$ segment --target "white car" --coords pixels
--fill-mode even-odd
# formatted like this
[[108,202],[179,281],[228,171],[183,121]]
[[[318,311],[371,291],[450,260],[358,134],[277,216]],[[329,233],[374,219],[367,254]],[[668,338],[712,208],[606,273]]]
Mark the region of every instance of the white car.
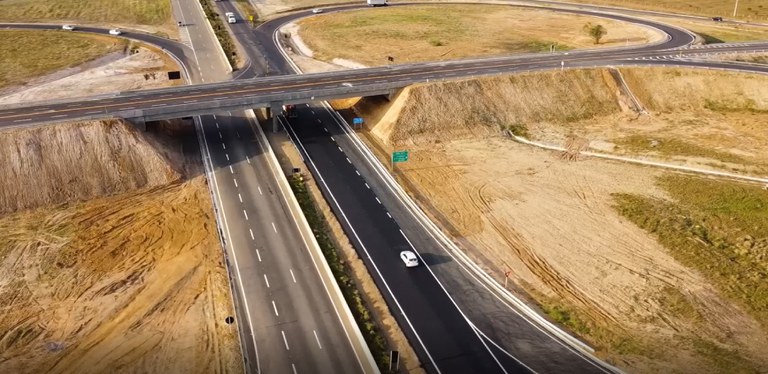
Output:
[[118,29],[110,29],[109,32],[110,35],[115,35],[113,36],[121,35],[122,33],[122,31]]
[[237,22],[235,17],[233,16],[229,16],[228,19],[228,23],[233,24],[235,24]]
[[71,31],[75,30],[75,26],[73,25],[66,24],[62,26],[62,29],[65,30]]
[[401,251],[400,256],[401,260],[405,263],[406,267],[415,267],[419,265],[419,262],[417,257],[415,253],[411,251]]
[[323,11],[324,10],[320,8],[316,8],[312,10],[312,13],[315,14],[322,13]]

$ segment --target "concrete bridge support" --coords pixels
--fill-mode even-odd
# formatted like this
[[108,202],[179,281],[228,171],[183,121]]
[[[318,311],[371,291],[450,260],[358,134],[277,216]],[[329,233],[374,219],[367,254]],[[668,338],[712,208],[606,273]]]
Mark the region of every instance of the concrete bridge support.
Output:
[[398,96],[402,89],[392,88],[394,89],[389,89],[388,94],[384,95],[388,101],[392,101]]
[[268,117],[272,119],[272,132],[277,133],[280,127],[279,120],[279,116],[282,111],[283,101],[271,101],[268,108]]
[[147,128],[146,121],[144,117],[133,117],[135,118],[131,118],[128,122],[129,122],[137,129],[142,132],[146,132]]

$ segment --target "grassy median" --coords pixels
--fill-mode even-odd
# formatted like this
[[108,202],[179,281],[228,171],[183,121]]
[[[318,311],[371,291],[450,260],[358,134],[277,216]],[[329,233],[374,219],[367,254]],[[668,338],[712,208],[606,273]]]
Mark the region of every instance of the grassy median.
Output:
[[288,179],[292,189],[313,232],[326,260],[367,343],[381,371],[387,373],[389,360],[387,343],[375,322],[371,313],[352,279],[348,274],[351,273],[338,253],[328,233],[328,226],[318,211],[305,183],[300,175],[294,175]]
[[199,0],[205,13],[207,19],[209,20],[215,34],[224,52],[229,63],[233,69],[237,66],[236,48],[233,39],[229,33],[229,29],[224,25],[224,21],[218,13],[216,7],[212,4],[211,0]]
[[0,34],[0,87],[22,84],[32,78],[44,75],[61,69],[78,65],[115,51],[119,51],[127,47],[127,42],[123,39],[92,35],[78,34],[65,31],[37,31],[3,30]]

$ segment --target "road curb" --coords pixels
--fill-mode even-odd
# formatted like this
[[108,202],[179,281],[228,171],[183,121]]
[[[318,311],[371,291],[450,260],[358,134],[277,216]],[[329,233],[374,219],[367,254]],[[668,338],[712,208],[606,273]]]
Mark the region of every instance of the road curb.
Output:
[[270,168],[278,181],[278,186],[288,205],[292,216],[296,221],[303,240],[312,259],[335,308],[342,322],[343,327],[351,342],[357,343],[352,345],[364,373],[380,373],[377,365],[350,309],[336,281],[304,214],[297,200],[290,187],[288,180],[283,172],[267,138],[257,120],[253,109],[246,110],[246,115],[255,125],[256,131],[265,150]]

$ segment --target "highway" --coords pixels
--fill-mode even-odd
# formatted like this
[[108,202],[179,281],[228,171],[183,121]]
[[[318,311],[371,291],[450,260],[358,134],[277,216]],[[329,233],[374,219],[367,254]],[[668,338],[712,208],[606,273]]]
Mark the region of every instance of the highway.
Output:
[[[391,310],[419,355],[428,372],[455,373],[531,372],[544,373],[574,372],[579,373],[611,372],[615,369],[573,348],[534,322],[520,309],[494,291],[456,258],[453,247],[438,238],[441,234],[424,223],[417,209],[405,201],[384,168],[338,117],[319,102],[312,102],[305,106],[299,106],[298,117],[282,121],[310,168],[322,191],[386,298]],[[631,58],[665,57],[675,53],[655,47],[641,51],[603,51],[575,54],[579,57],[549,56],[484,60],[484,67],[503,64],[512,71],[558,68],[564,58],[569,66],[620,65],[637,62]],[[405,269],[397,254],[404,249],[414,249],[426,265],[417,269]],[[463,68],[468,70],[476,66],[463,62],[463,67],[447,64],[423,64],[408,73],[416,72],[420,68],[436,70],[443,76]],[[274,35],[279,26],[295,16],[289,16],[264,25],[265,33]],[[275,55],[281,47],[275,43],[274,49],[268,48],[264,53]],[[677,36],[679,44],[688,35],[683,33]],[[733,64],[713,65],[731,69]],[[768,73],[768,66],[758,69]],[[697,62],[681,62],[694,66]],[[670,63],[658,60],[649,63]],[[390,79],[402,72],[388,75]]]
[[[332,373],[370,373],[375,371],[367,346],[361,338],[356,323],[343,312],[343,299],[332,297],[336,285],[317,268],[322,258],[320,254],[313,255],[307,243],[312,234],[301,230],[297,218],[288,201],[289,190],[279,184],[281,170],[266,151],[262,136],[244,111],[226,112],[196,117],[196,123],[210,188],[212,192],[225,249],[227,266],[232,284],[243,353],[247,373],[312,373],[318,371]],[[191,42],[198,55],[195,62],[203,60],[207,65],[200,68],[201,76],[212,81],[230,79],[226,62],[216,50],[217,41],[208,27],[198,6],[188,7],[183,15]],[[194,26],[206,31],[190,30]]]
[[[693,48],[652,52],[604,51],[598,58],[589,53],[581,54],[577,53],[518,57],[509,57],[415,64],[302,75],[288,75],[159,89],[118,93],[89,98],[5,106],[0,107],[0,126],[22,126],[31,124],[81,119],[92,119],[110,117],[132,118],[145,116],[149,119],[171,118],[194,114],[209,114],[223,111],[263,106],[274,100],[290,102],[310,101],[314,98],[351,97],[372,92],[380,92],[417,83],[504,74],[525,71],[557,69],[562,66],[569,68],[584,66],[604,66],[608,64],[634,64],[637,59],[655,57],[673,57],[666,64],[673,65],[689,56],[696,57],[709,53],[728,53],[760,51],[768,51],[768,43],[740,44],[709,49]],[[741,65],[737,63],[715,63],[703,62],[698,65],[758,72],[764,72],[766,67]],[[693,66],[688,61],[685,66]]]
[[[340,319],[333,317],[333,307],[325,297],[315,301],[311,296],[324,293],[306,250],[295,251],[299,231],[275,179],[255,129],[240,111],[230,116],[221,107],[241,108],[277,98],[310,101],[310,106],[300,106],[298,118],[283,123],[310,166],[325,195],[386,298],[387,302],[429,372],[454,373],[481,372],[608,372],[612,370],[587,354],[576,350],[535,323],[510,302],[492,290],[456,258],[452,248],[419,217],[419,211],[406,201],[375,159],[345,125],[319,102],[311,101],[312,95],[352,95],[387,84],[398,87],[420,82],[565,67],[660,64],[746,70],[768,74],[768,67],[683,60],[679,58],[712,52],[704,49],[675,49],[689,45],[691,36],[674,28],[667,43],[630,50],[583,51],[566,54],[516,56],[408,65],[296,76],[275,44],[275,30],[294,16],[263,24],[255,33],[236,31],[253,64],[238,77],[258,76],[268,65],[274,77],[111,95],[96,98],[0,108],[0,126],[13,127],[92,116],[101,117],[136,111],[218,113],[201,117],[206,154],[210,156],[217,202],[224,223],[229,263],[233,264],[242,296],[236,295],[245,348],[259,355],[248,355],[249,365],[257,370],[285,371],[291,369],[328,372],[353,372],[361,368],[348,358],[354,356],[351,342],[339,334]],[[402,249],[415,249],[428,266],[406,270],[396,255]],[[716,52],[755,51],[766,44],[720,47]],[[298,268],[307,283],[293,282]],[[257,357],[269,357],[269,367],[261,365]],[[641,60],[677,55],[675,60]],[[322,351],[326,338],[335,349]],[[261,259],[262,250],[275,258]],[[275,195],[263,195],[266,185]],[[317,332],[317,347],[311,344]]]
[[246,321],[240,326],[251,326],[250,338],[243,341],[247,352],[259,352],[249,362],[253,372],[274,373],[286,372],[311,373],[316,372],[339,373],[364,372],[345,330],[352,326],[344,326],[334,305],[330,302],[325,282],[321,277],[297,224],[297,220],[286,203],[286,192],[276,181],[281,170],[271,163],[253,123],[241,113],[225,113],[204,119],[204,137],[215,172],[214,187],[225,222],[224,227],[229,252],[228,262],[242,288],[242,305],[240,313]]
[[[252,120],[243,111],[217,113],[196,118],[201,149],[224,242],[243,354],[247,373],[370,373],[375,372],[375,365],[354,321],[344,313],[342,297],[332,298],[335,284],[331,278],[322,276],[318,267],[323,256],[311,253],[307,243],[311,234],[300,230],[296,214],[289,205],[286,194],[292,193],[279,185],[279,166],[272,164]],[[174,7],[175,18],[184,20],[183,33],[192,48],[176,42],[131,30],[124,30],[124,36],[164,48],[180,62],[192,83],[224,81],[230,79],[226,62],[217,50],[216,42],[195,2],[188,1],[189,6]],[[59,25],[36,25],[1,24],[0,26],[27,29],[60,29]],[[106,29],[78,26],[77,31],[101,34],[108,34]],[[204,60],[205,66],[197,65]]]

